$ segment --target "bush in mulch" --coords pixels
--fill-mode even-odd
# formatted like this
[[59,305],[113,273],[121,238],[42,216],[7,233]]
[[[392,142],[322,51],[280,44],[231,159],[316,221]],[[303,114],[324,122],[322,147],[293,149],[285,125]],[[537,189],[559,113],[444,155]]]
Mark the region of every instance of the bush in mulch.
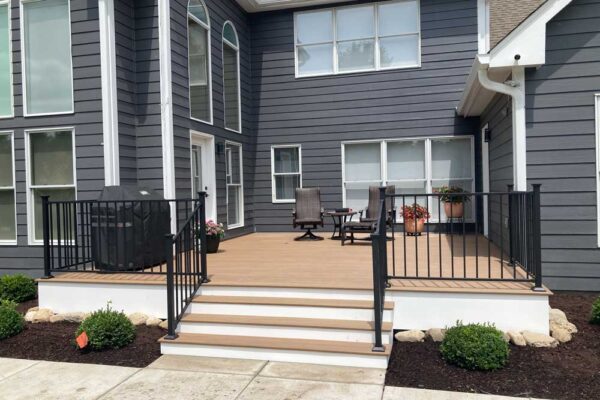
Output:
[[600,325],[600,297],[598,297],[592,305],[590,323]]
[[35,298],[37,294],[37,290],[35,282],[32,278],[21,274],[15,275],[5,275],[0,278],[0,300],[8,300],[17,303],[21,303]]
[[123,312],[112,310],[109,303],[106,308],[94,312],[82,322],[76,332],[76,337],[80,337],[84,332],[87,337],[87,346],[93,350],[116,349],[122,348],[134,341],[136,333],[136,328]]
[[510,350],[507,342],[504,340],[502,332],[491,325],[473,324],[463,325],[459,322],[456,326],[447,330],[445,337],[440,347],[440,351],[443,358],[450,363],[465,369],[486,371],[500,369],[507,363]]
[[0,340],[2,340],[16,335],[21,332],[24,328],[25,323],[22,315],[16,310],[17,304],[13,302],[5,300],[0,301]]

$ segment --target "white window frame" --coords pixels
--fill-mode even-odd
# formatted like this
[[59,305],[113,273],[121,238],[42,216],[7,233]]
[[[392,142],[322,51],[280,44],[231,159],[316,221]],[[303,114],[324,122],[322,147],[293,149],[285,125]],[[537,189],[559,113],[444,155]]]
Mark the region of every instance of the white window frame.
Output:
[[595,118],[595,137],[596,173],[596,200],[597,218],[596,222],[597,228],[597,246],[600,247],[600,93],[596,93],[594,96]]
[[13,191],[14,209],[15,235],[14,239],[4,240],[0,240],[0,246],[17,245],[17,228],[16,195],[16,179],[15,175],[16,171],[15,164],[16,163],[15,158],[14,133],[13,131],[0,131],[0,136],[10,135],[11,142],[12,168],[12,186],[4,186],[0,187],[0,191]]
[[[288,145],[275,145],[271,146],[271,169],[272,197],[272,203],[295,203],[295,199],[277,199],[276,192],[276,176],[299,176],[299,187],[302,188],[303,186],[302,159],[302,146],[299,144],[290,144]],[[298,150],[299,165],[298,172],[290,173],[275,173],[275,151],[278,149],[284,149],[286,148],[297,148]]]
[[73,65],[72,42],[71,0],[67,0],[69,8],[68,16],[69,42],[69,64],[71,80],[71,109],[59,112],[47,113],[30,113],[27,108],[27,71],[25,44],[24,13],[24,9],[23,5],[26,3],[33,3],[42,1],[44,0],[20,0],[20,9],[21,55],[22,77],[22,87],[23,107],[24,117],[63,115],[74,114],[75,105],[74,104],[74,80]]
[[[433,188],[432,181],[437,180],[432,178],[432,163],[431,142],[437,140],[470,140],[471,164],[471,177],[462,177],[452,178],[452,180],[459,181],[464,181],[471,180],[472,183],[470,192],[475,192],[476,182],[475,157],[475,144],[473,136],[431,136],[427,137],[415,137],[396,139],[378,139],[366,140],[344,141],[341,143],[342,165],[342,186],[343,206],[346,207],[346,182],[361,183],[361,181],[347,181],[345,169],[345,145],[376,143],[380,145],[381,154],[380,157],[380,177],[380,181],[383,186],[397,182],[408,182],[425,181],[425,194],[429,194],[433,193]],[[388,175],[387,170],[388,166],[387,153],[387,143],[407,142],[408,141],[424,141],[425,161],[425,179],[419,179],[388,180]],[[433,214],[428,222],[433,223],[445,222],[444,220],[440,221]],[[466,218],[466,222],[473,222],[475,217],[475,211],[473,206],[472,215]],[[402,206],[397,204],[397,208]],[[373,182],[371,181],[362,181],[364,182]]]
[[[244,186],[243,163],[243,147],[241,143],[232,141],[225,141],[225,145],[226,169],[225,173],[226,193],[227,225],[227,230],[244,227],[245,223],[244,206]],[[239,205],[238,203],[240,223],[231,225],[228,224],[229,218],[228,219],[229,207],[229,186],[235,186],[240,187]],[[232,173],[231,153],[227,151],[227,145],[236,146],[239,148],[240,178],[240,184],[229,184],[227,179]]]
[[[32,129],[25,130],[25,152],[26,174],[26,190],[27,212],[28,240],[28,244],[32,246],[39,246],[43,245],[43,240],[36,240],[35,235],[35,200],[33,194],[34,189],[74,189],[75,195],[75,200],[77,200],[78,193],[77,188],[76,148],[75,139],[75,127],[72,126],[68,127],[60,127]],[[32,172],[31,163],[31,151],[30,136],[31,134],[51,132],[63,132],[70,131],[72,136],[72,148],[73,184],[67,185],[32,185],[31,172]]]
[[[354,5],[321,9],[298,12],[294,12],[294,42],[295,78],[305,78],[323,76],[351,74],[355,73],[420,68],[422,64],[422,44],[421,21],[421,13],[420,0],[395,0],[386,2],[364,3]],[[398,67],[381,67],[380,58],[379,14],[379,6],[389,4],[406,2],[408,1],[416,1],[418,17],[417,24],[417,31],[394,35],[383,36],[382,38],[417,35],[418,37],[418,61],[413,65],[409,65]],[[353,70],[339,71],[338,64],[336,16],[337,11],[345,9],[364,7],[371,4],[374,8],[374,22],[375,30],[374,37],[375,67]],[[300,74],[299,70],[298,55],[298,49],[303,44],[298,44],[297,37],[297,17],[302,14],[318,12],[319,11],[331,11],[332,21],[333,36],[331,41],[312,43],[309,45],[315,45],[332,44],[333,72],[316,73],[308,74]]]
[[[226,130],[242,134],[242,116],[241,93],[241,82],[240,59],[240,42],[238,34],[234,24],[229,20],[224,22],[221,34],[222,42],[221,55],[222,53],[223,81],[223,106],[224,114],[223,125]],[[237,68],[237,84],[238,88],[237,92],[238,98],[238,110],[239,130],[231,129],[226,126],[226,119],[225,112],[226,108],[225,85],[225,75],[224,71],[225,67],[224,60],[224,48],[225,44],[236,52]],[[224,30],[227,25],[230,25],[235,33],[238,44],[236,46],[224,37]]]
[[213,125],[213,104],[212,81],[212,74],[211,33],[211,25],[209,11],[204,1],[205,0],[199,0],[205,10],[207,16],[208,24],[205,23],[189,12],[189,2],[188,0],[187,22],[188,58],[188,74],[189,92],[191,93],[191,70],[189,52],[190,47],[189,42],[190,33],[189,30],[189,20],[191,19],[196,23],[197,23],[207,31],[207,60],[208,68],[207,75],[207,80],[209,96],[209,120],[207,121],[192,116],[192,112],[191,95],[189,97],[190,119],[211,125]]
[[11,15],[11,4],[10,0],[0,0],[0,6],[7,5],[8,9],[8,47],[9,65],[10,95],[11,113],[6,115],[0,115],[0,119],[7,119],[14,118],[14,91],[13,84],[14,86],[13,75],[13,62],[12,39],[12,33],[11,24],[12,20]]

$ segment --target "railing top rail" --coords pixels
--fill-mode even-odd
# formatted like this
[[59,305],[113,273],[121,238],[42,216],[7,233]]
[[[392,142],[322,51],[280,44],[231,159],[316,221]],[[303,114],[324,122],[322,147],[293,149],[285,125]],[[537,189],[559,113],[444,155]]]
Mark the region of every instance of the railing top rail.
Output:
[[177,233],[172,238],[173,242],[177,240],[178,238],[182,236],[186,229],[188,229],[190,224],[195,220],[197,211],[199,210],[202,205],[198,203],[194,208],[192,212],[189,217],[181,227]]
[[166,203],[181,202],[187,202],[198,201],[198,199],[188,198],[181,199],[145,199],[123,200],[64,200],[54,201],[49,199],[48,204],[89,204],[93,203],[102,204],[127,203],[136,203],[145,202],[143,203],[152,202],[162,202]]
[[434,192],[428,193],[387,193],[385,197],[418,197],[433,196],[442,197],[440,196],[449,197],[453,197],[451,196],[460,197],[473,196],[496,195],[507,195],[522,194],[533,193],[533,191],[510,191],[505,192],[476,192],[454,193],[438,193]]

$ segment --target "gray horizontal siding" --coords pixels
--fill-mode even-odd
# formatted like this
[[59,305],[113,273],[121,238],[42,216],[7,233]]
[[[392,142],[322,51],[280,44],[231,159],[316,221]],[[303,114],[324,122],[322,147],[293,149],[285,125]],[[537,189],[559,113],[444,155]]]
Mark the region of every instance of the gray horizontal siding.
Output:
[[527,90],[527,172],[529,183],[542,183],[542,233],[543,263],[545,282],[553,289],[600,290],[600,250],[597,245],[596,188],[594,94],[600,92],[600,0],[575,0],[552,21],[548,24],[546,64],[537,70],[528,71],[526,84]]
[[291,230],[291,204],[272,204],[270,146],[278,144],[302,144],[303,186],[320,186],[322,199],[326,208],[340,207],[342,202],[341,141],[350,140],[450,135],[476,135],[478,130],[478,120],[455,117],[455,109],[463,89],[477,46],[477,9],[475,1],[421,0],[422,50],[422,67],[409,69],[296,79],[294,75],[293,10],[252,15],[252,91],[255,97],[257,141],[254,199],[257,230],[282,231]]
[[24,130],[34,128],[75,127],[76,158],[78,199],[89,199],[95,197],[104,184],[104,172],[102,138],[102,118],[99,35],[97,2],[92,3],[86,0],[71,0],[71,16],[74,94],[75,110],[74,114],[23,118],[23,111],[21,51],[19,19],[19,0],[11,0],[13,79],[15,118],[0,120],[0,131],[13,130],[15,139],[15,155],[18,246],[0,246],[0,274],[10,272],[22,272],[36,276],[40,275],[42,266],[42,248],[38,246],[28,246],[27,229],[26,180]]

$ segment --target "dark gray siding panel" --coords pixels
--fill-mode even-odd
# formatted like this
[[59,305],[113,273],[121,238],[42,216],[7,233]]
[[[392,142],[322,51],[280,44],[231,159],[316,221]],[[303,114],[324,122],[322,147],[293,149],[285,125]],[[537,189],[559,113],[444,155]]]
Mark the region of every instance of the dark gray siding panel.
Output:
[[291,204],[272,204],[270,147],[277,144],[302,144],[304,187],[319,186],[326,208],[341,207],[342,198],[341,142],[348,140],[456,135],[476,135],[478,130],[478,120],[456,117],[455,111],[477,48],[477,6],[475,1],[421,0],[422,48],[422,68],[296,79],[294,75],[293,11],[285,11],[252,15],[252,90],[256,106],[257,144],[254,198],[257,229],[265,231],[283,231],[291,229]]
[[600,290],[600,250],[597,245],[595,138],[594,115],[594,94],[600,92],[600,6],[599,0],[576,0],[548,24],[546,66],[527,72],[527,118],[528,122],[527,141],[527,173],[529,183],[542,183],[542,229],[543,265],[546,284],[555,289]]
[[0,120],[0,131],[14,131],[15,143],[15,155],[18,246],[0,246],[0,273],[21,271],[33,275],[40,275],[42,266],[42,248],[38,246],[28,246],[27,233],[26,176],[24,130],[34,128],[74,127],[75,131],[76,158],[78,199],[88,199],[96,197],[104,182],[101,89],[99,32],[97,3],[84,0],[71,0],[71,21],[75,110],[74,114],[23,118],[21,51],[19,20],[19,0],[12,0],[12,28],[13,80],[15,111],[15,118]]
[[[228,238],[254,229],[253,186],[254,171],[255,129],[252,106],[251,69],[250,56],[251,42],[250,21],[248,16],[234,0],[205,0],[209,13],[211,28],[211,45],[213,112],[214,121],[212,125],[190,119],[189,102],[189,88],[187,45],[187,0],[171,1],[172,69],[173,97],[176,188],[178,197],[187,197],[191,196],[190,130],[213,135],[217,144],[223,144],[226,140],[242,144],[244,181],[245,227],[228,232]],[[242,134],[224,129],[222,43],[221,36],[223,25],[226,21],[231,21],[236,28],[240,44],[240,62],[242,118]],[[227,218],[225,178],[225,154],[216,154],[217,217],[220,222],[225,222]]]

